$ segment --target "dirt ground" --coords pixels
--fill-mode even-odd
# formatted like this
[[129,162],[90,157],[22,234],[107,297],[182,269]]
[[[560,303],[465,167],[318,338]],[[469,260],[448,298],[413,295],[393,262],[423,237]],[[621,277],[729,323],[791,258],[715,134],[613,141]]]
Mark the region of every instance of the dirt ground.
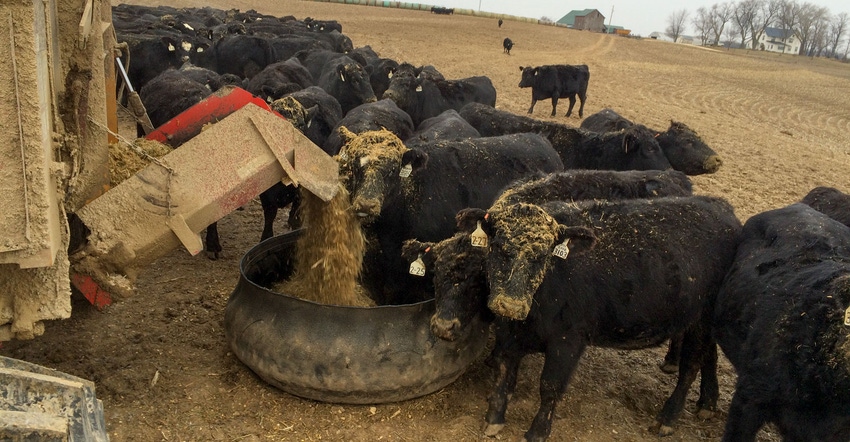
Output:
[[[850,65],[819,59],[745,51],[714,50],[644,39],[637,40],[511,21],[498,28],[495,19],[305,1],[213,0],[150,0],[139,4],[249,9],[275,15],[338,20],[356,46],[369,45],[382,56],[419,65],[432,64],[451,79],[487,74],[497,87],[497,107],[524,115],[530,103],[530,90],[517,88],[520,66],[563,63],[588,65],[591,73],[585,116],[610,106],[631,120],[661,130],[673,119],[693,127],[723,158],[724,164],[717,174],[693,178],[696,193],[726,197],[743,221],[757,213],[796,202],[813,187],[826,184],[850,193]],[[71,319],[48,323],[45,334],[32,341],[5,342],[0,353],[50,367],[94,381],[105,408],[111,441],[470,441],[482,439],[481,429],[492,372],[478,359],[458,381],[428,396],[399,403],[371,405],[338,405],[301,399],[267,385],[236,358],[225,343],[222,321],[225,304],[238,279],[238,261],[260,238],[262,215],[258,200],[222,219],[219,225],[225,253],[217,262],[176,249],[141,272],[137,295],[98,312],[84,301],[75,300]],[[590,348],[557,410],[551,441],[649,441],[658,439],[647,430],[676,379],[656,368],[664,350],[618,351]],[[692,391],[684,413],[669,441],[719,440],[735,381],[734,369],[722,359],[720,413],[705,422],[694,415],[696,391]],[[498,440],[518,440],[529,425],[536,410],[541,357],[533,356],[523,362],[519,384],[508,409],[508,424]],[[539,102],[533,117],[549,119],[550,102]],[[510,55],[503,54],[501,42],[507,36],[516,43]],[[565,120],[563,104],[555,120],[579,126],[577,115]],[[769,428],[759,435],[761,441],[780,440]],[[276,230],[286,229],[284,215]]]

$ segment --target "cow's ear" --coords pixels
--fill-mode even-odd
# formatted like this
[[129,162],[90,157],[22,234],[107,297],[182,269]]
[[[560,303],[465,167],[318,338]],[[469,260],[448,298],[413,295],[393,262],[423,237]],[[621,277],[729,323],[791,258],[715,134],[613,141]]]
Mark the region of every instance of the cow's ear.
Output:
[[342,81],[345,82],[346,78],[345,65],[341,64],[337,66],[337,73]]
[[463,231],[469,233],[473,232],[477,228],[477,224],[480,220],[483,223],[488,216],[486,210],[478,208],[466,208],[459,211],[456,215],[456,226],[458,231]]
[[179,44],[175,39],[169,36],[163,36],[162,38],[161,36],[161,41],[166,48],[167,48],[169,52],[173,52],[176,51]]
[[597,241],[597,238],[592,230],[586,227],[581,227],[577,226],[571,227],[559,224],[558,227],[555,247],[566,244],[570,254],[579,254],[592,250]]
[[[427,164],[428,158],[428,154],[420,150],[416,149],[409,149],[403,153],[401,163],[402,167],[410,165],[411,167],[411,171],[415,171],[422,168]],[[435,179],[438,177],[434,177]]]
[[522,66],[520,66],[519,69],[521,72],[524,71],[524,67]]
[[319,105],[317,104],[305,110],[305,116],[306,126],[308,129],[311,125],[313,120],[319,113]]
[[433,268],[433,265],[436,259],[436,255],[434,251],[434,247],[435,243],[431,242],[421,242],[415,239],[405,240],[402,246],[402,258],[407,262],[411,263],[421,258],[427,269],[428,268]]

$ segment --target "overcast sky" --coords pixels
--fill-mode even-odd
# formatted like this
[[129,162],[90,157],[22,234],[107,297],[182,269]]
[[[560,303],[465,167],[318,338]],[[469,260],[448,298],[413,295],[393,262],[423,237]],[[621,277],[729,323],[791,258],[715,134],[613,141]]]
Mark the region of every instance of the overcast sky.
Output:
[[[607,0],[598,1],[590,0],[583,2],[556,0],[431,0],[430,4],[441,6],[485,11],[539,19],[544,16],[556,21],[574,9],[597,9],[605,18],[605,23],[630,29],[632,33],[647,36],[654,31],[663,32],[667,25],[667,18],[672,12],[684,9],[692,14],[700,7],[708,7],[721,1],[683,0],[672,2],[668,0],[632,0],[619,2]],[[845,0],[805,0],[811,3],[827,7],[831,13],[850,12],[850,7]],[[689,18],[686,35],[693,31]]]

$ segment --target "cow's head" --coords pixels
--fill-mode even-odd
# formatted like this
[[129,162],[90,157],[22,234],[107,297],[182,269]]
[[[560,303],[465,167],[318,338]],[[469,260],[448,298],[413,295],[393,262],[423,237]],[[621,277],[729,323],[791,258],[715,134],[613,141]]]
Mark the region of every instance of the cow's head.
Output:
[[681,171],[688,175],[697,175],[717,172],[722,164],[722,160],[718,154],[706,144],[696,132],[683,123],[672,121],[667,131],[658,134],[658,142],[665,155],[674,169]]
[[391,192],[408,192],[412,187],[411,175],[427,163],[427,154],[418,150],[408,149],[397,136],[388,130],[370,131],[359,134],[354,134],[344,127],[339,127],[339,133],[344,143],[337,157],[340,164],[340,175],[351,196],[352,208],[364,222],[374,221],[380,214],[386,196]]
[[318,114],[318,104],[306,109],[301,103],[291,96],[285,96],[285,97],[275,100],[270,105],[271,109],[275,111],[284,117],[297,129],[303,133],[309,128],[312,123],[313,118]]
[[390,99],[401,109],[411,109],[417,100],[416,94],[422,91],[422,79],[421,74],[417,74],[416,68],[409,64],[403,63],[396,68],[382,97]]
[[520,66],[519,68],[521,72],[521,80],[518,87],[523,88],[530,87],[534,86],[535,80],[539,72],[539,67],[524,67]]
[[361,65],[352,61],[352,62],[339,64],[336,68],[336,73],[340,80],[354,95],[362,103],[376,102],[377,99],[371,86],[369,75]]
[[534,295],[542,282],[552,259],[562,259],[553,257],[553,253],[558,253],[565,245],[569,250],[569,254],[563,257],[567,259],[592,248],[595,242],[593,231],[583,226],[566,226],[560,224],[540,206],[524,203],[520,203],[504,207],[501,211],[491,214],[491,221],[481,224],[490,237],[490,249],[487,259],[487,274],[490,284],[488,307],[497,315],[516,320],[524,320],[530,311]]
[[406,241],[403,250],[403,255],[410,263],[421,257],[427,271],[426,277],[432,275],[434,283],[436,310],[431,319],[431,330],[435,336],[450,341],[456,340],[468,324],[479,314],[486,319],[492,319],[492,315],[487,308],[488,288],[485,267],[488,248],[473,244],[471,237],[477,226],[476,220],[485,220],[486,212],[480,209],[465,209],[458,213],[458,231],[454,236],[437,243],[424,243],[414,240]]
[[617,132],[608,133],[603,136],[613,136],[620,143],[622,152],[625,154],[625,160],[620,166],[621,170],[665,170],[673,168],[659,145],[655,132],[642,125],[634,125]]

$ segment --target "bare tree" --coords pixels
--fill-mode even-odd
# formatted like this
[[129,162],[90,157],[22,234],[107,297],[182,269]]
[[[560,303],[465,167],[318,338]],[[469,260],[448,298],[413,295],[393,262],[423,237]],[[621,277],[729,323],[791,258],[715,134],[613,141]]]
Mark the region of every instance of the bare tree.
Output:
[[830,44],[829,52],[832,57],[839,58],[838,51],[839,44],[840,42],[847,32],[850,21],[850,16],[845,11],[834,16],[831,21],[829,30]]
[[747,38],[749,34],[750,25],[754,20],[758,10],[759,0],[742,0],[734,6],[733,13],[733,22],[738,31],[737,33],[741,40],[741,47],[745,47]]
[[829,12],[827,8],[817,6],[807,2],[801,5],[799,13],[798,26],[795,30],[801,42],[800,53],[811,56],[815,56],[815,48],[823,44],[820,40],[825,39],[824,22],[828,22]]
[[781,7],[781,0],[756,0],[757,6],[756,13],[750,23],[750,33],[752,37],[752,48],[757,49],[758,42],[768,26],[776,19]]
[[675,42],[684,34],[686,24],[688,16],[688,11],[683,9],[683,10],[676,11],[670,14],[667,19],[667,27],[665,30],[665,34]]
[[722,42],[724,47],[729,48],[733,46],[736,41],[738,41],[739,37],[740,29],[736,26],[728,26],[724,33]]
[[694,17],[692,20],[692,24],[696,34],[700,40],[700,44],[704,45],[708,43],[712,28],[710,11],[703,7],[698,8]]
[[710,11],[710,30],[713,36],[713,43],[715,46],[719,44],[725,28],[726,26],[732,19],[733,10],[734,6],[730,3],[717,4],[713,4]]

